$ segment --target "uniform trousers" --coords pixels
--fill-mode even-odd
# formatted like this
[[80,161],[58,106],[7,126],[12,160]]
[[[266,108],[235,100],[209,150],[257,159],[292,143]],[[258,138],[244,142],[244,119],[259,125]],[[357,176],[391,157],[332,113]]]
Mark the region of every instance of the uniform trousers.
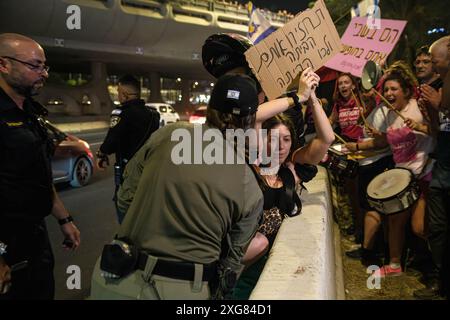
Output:
[[7,252],[4,256],[6,262],[10,267],[17,263],[27,261],[28,263],[25,268],[12,273],[11,287],[8,293],[0,296],[0,300],[49,300],[54,299],[55,288],[53,271],[54,267],[54,258],[44,219],[38,222],[28,222],[6,219],[0,219],[0,239],[7,244]]

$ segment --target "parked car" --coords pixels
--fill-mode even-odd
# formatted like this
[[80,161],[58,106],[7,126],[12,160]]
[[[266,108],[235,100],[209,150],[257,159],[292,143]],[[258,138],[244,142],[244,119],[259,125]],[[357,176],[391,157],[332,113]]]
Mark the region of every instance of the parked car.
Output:
[[155,109],[159,112],[160,116],[160,127],[162,127],[167,124],[172,123],[179,121],[180,121],[180,117],[178,113],[175,111],[171,105],[164,103],[146,103],[146,106],[151,107]]
[[82,140],[75,136],[63,132],[57,128],[48,121],[45,121],[45,125],[47,129],[48,135],[52,138],[55,145],[55,152],[52,161],[53,183],[69,182],[72,187],[81,187],[86,185],[90,180],[94,171],[94,157],[89,145],[86,141]]
[[204,124],[206,121],[206,116],[207,106],[201,106],[195,110],[189,118],[189,122],[195,124]]

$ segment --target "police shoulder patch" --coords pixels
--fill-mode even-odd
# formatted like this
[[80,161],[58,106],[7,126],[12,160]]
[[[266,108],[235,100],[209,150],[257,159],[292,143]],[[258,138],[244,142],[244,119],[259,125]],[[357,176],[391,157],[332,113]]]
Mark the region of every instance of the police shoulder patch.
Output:
[[24,123],[20,121],[18,122],[6,122],[6,125],[9,127],[19,127],[23,126]]
[[112,115],[120,115],[122,112],[122,110],[120,109],[114,109],[111,114]]
[[110,128],[112,128],[116,126],[119,122],[121,118],[118,116],[112,116],[110,120]]

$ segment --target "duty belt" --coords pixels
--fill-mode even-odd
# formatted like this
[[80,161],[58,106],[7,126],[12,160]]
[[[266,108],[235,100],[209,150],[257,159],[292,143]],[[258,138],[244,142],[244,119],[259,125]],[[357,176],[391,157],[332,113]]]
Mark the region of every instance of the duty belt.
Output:
[[[153,274],[167,277],[181,280],[194,281],[195,267],[195,263],[185,262],[178,262],[163,260],[158,259],[152,273]],[[209,264],[203,264],[203,272],[202,281],[209,281],[215,277],[217,268],[217,263],[213,263]],[[144,272],[148,257],[147,253],[140,253],[137,268]]]

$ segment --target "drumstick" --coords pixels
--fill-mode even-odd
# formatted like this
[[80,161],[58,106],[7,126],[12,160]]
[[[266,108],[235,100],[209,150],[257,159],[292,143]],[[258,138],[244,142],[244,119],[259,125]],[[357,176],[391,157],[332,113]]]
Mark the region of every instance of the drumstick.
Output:
[[[344,145],[348,142],[346,141],[341,137],[337,134],[335,132],[334,134],[338,140],[340,140]],[[357,160],[349,154],[348,153],[347,157],[352,160],[356,160],[355,161]]]
[[334,134],[338,140],[339,140],[344,144],[345,144],[348,142],[346,141],[336,133],[334,133]]
[[405,121],[406,119],[402,114],[389,103],[385,97],[376,90],[374,90],[377,95],[383,100],[388,107],[396,113],[397,113],[397,115]]
[[354,90],[351,90],[352,96],[354,100],[355,100],[360,111],[360,114],[363,120],[364,124],[367,127],[365,128],[369,128],[369,125],[364,115],[364,112],[365,108],[362,108],[360,104],[358,99],[356,97],[353,91]]

